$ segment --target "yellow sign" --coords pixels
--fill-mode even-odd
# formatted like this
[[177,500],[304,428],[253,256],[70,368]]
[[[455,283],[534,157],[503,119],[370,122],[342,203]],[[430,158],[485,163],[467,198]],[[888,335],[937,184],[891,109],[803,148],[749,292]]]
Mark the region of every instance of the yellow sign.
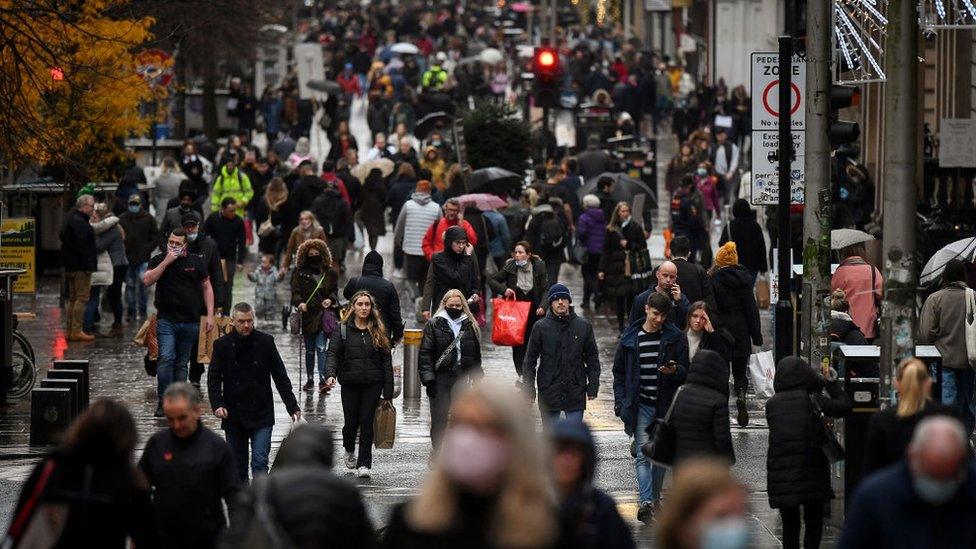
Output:
[[14,294],[34,294],[36,289],[35,285],[36,275],[35,252],[35,218],[7,218],[0,223],[0,267],[7,269],[25,269],[26,273],[18,277],[13,286]]

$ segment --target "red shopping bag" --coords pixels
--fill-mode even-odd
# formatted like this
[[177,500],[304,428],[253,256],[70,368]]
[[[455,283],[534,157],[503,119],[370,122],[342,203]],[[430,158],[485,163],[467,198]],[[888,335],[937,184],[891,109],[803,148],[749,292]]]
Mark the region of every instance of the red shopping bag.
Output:
[[525,332],[532,304],[528,301],[519,301],[495,298],[491,300],[493,307],[492,341],[495,345],[508,346],[514,346],[523,345],[525,341]]

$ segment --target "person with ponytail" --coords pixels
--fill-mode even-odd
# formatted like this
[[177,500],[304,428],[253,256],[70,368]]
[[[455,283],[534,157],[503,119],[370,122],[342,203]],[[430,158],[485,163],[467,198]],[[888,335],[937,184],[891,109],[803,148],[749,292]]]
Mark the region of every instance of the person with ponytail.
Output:
[[[374,438],[374,416],[381,399],[392,400],[394,393],[394,388],[390,337],[372,295],[365,291],[357,291],[350,300],[348,308],[339,327],[332,332],[326,358],[326,383],[330,388],[338,381],[342,386],[341,396],[344,419],[342,438],[345,451],[344,462],[347,468],[356,470],[357,478],[367,478],[371,477],[372,449]],[[355,449],[357,431],[359,435],[359,452],[357,457]]]
[[900,362],[895,373],[895,387],[897,394],[897,405],[875,414],[871,418],[867,436],[864,463],[864,474],[866,475],[899,461],[903,458],[917,424],[924,418],[931,415],[947,415],[956,417],[952,408],[933,401],[931,396],[933,380],[925,364],[917,358],[906,358]]

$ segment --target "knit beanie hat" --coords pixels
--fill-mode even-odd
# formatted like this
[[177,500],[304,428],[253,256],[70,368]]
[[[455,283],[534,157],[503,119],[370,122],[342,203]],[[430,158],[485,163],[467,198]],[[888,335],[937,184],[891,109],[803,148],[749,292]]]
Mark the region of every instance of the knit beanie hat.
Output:
[[715,254],[714,262],[717,267],[724,267],[739,264],[736,245],[732,240],[724,244]]
[[571,294],[566,286],[560,283],[556,283],[551,286],[548,292],[547,301],[550,304],[557,299],[564,298],[572,302]]
[[425,179],[422,179],[416,183],[415,191],[422,193],[430,193],[432,189],[432,185],[430,181]]

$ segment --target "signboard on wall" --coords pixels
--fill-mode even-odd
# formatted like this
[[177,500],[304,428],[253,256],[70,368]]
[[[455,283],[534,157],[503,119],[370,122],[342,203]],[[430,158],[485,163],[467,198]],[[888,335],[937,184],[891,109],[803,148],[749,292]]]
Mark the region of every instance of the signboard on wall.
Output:
[[941,119],[940,123],[939,144],[939,167],[944,168],[950,167],[967,168],[976,167],[976,119]]
[[25,269],[26,273],[18,277],[14,283],[13,290],[15,294],[34,294],[36,289],[35,234],[35,218],[6,218],[0,224],[0,268],[9,269]]

